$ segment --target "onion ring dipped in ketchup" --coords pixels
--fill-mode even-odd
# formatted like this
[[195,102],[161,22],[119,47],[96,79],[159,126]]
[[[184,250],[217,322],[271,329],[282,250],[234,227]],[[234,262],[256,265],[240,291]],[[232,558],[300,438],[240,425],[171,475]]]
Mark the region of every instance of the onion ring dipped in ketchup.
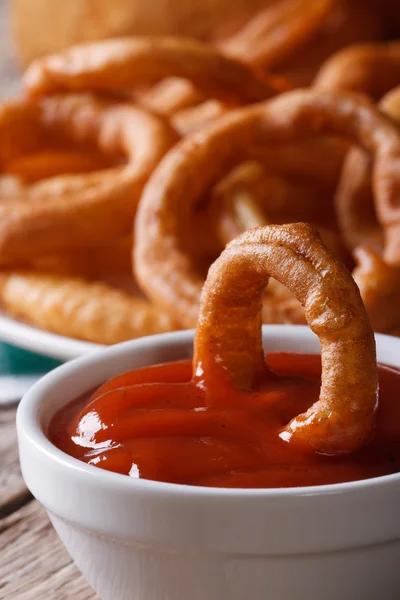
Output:
[[303,440],[319,451],[334,454],[351,452],[358,449],[370,439],[374,423],[377,404],[377,381],[375,347],[372,330],[358,290],[351,276],[329,253],[314,230],[304,224],[255,228],[232,241],[211,268],[202,293],[202,301],[195,342],[195,378],[205,389],[212,403],[218,405],[220,394],[214,399],[212,380],[217,372],[237,389],[252,390],[257,382],[269,377],[262,348],[260,299],[271,276],[288,287],[305,308],[306,319],[310,327],[319,337],[321,346],[322,368],[321,394],[319,400],[307,412],[292,420],[281,434],[286,439]]
[[[261,488],[315,485],[364,479],[397,472],[400,459],[400,371],[382,366],[377,369],[374,338],[358,289],[351,276],[324,246],[316,232],[306,223],[263,227],[248,231],[232,241],[211,268],[202,292],[201,307],[195,338],[193,364],[187,360],[147,367],[122,374],[108,381],[88,398],[80,398],[58,412],[50,423],[49,438],[60,448],[76,458],[101,468],[145,479],[204,486]],[[287,285],[304,306],[307,322],[320,339],[321,356],[277,353],[264,357],[261,332],[261,298],[270,276]],[[378,372],[380,387],[378,411]]]

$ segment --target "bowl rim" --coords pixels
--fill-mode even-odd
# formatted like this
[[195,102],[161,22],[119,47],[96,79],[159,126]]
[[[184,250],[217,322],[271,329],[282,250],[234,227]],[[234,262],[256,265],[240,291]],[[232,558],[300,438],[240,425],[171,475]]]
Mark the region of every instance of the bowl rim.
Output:
[[[125,475],[104,470],[82,462],[59,449],[49,440],[39,422],[39,412],[45,393],[52,388],[56,388],[60,379],[84,371],[87,367],[119,355],[126,355],[150,344],[159,344],[167,346],[171,344],[190,342],[194,335],[194,330],[184,330],[139,338],[111,346],[77,358],[58,367],[47,374],[32,386],[22,399],[17,410],[17,422],[18,438],[23,437],[48,459],[72,473],[85,476],[88,482],[96,480],[97,483],[127,494],[142,493],[160,493],[171,498],[178,497],[231,500],[252,499],[256,501],[268,498],[272,499],[293,497],[343,495],[400,482],[400,472],[373,478],[341,483],[313,486],[278,488],[225,488],[189,485],[156,481],[142,478],[135,479]],[[303,339],[316,337],[306,325],[264,325],[263,330],[275,335],[279,334],[291,339],[296,336]],[[400,352],[400,338],[375,333],[376,343],[394,347]]]

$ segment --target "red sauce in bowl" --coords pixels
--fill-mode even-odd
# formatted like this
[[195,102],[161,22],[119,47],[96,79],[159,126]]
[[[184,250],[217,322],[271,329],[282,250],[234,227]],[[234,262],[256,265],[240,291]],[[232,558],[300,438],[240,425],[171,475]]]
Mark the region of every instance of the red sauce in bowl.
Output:
[[[359,452],[345,456],[326,456],[284,441],[279,434],[292,418],[305,411],[319,398],[321,371],[320,356],[282,353],[272,353],[267,356],[267,363],[276,376],[253,392],[221,389],[221,403],[207,406],[207,391],[192,382],[192,362],[188,360],[138,369],[113,378],[88,398],[76,400],[58,412],[50,424],[48,437],[56,446],[77,459],[100,468],[135,477],[166,482],[204,486],[246,488],[274,488],[328,484],[365,479],[400,472],[400,370],[390,367],[379,365],[380,394],[378,419],[374,436],[370,443]],[[213,389],[213,399],[218,388],[217,380]]]

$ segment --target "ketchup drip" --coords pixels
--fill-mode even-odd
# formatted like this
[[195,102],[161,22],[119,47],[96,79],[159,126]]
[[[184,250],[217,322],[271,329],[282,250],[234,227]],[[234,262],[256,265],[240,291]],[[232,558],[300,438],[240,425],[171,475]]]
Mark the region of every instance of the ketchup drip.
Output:
[[[212,381],[212,403],[208,403],[208,391],[192,381],[192,362],[188,360],[144,368],[117,376],[99,388],[90,398],[80,398],[58,412],[50,423],[49,438],[59,448],[77,459],[103,469],[151,480],[202,486],[247,488],[273,488],[329,484],[377,477],[400,471],[400,370],[379,365],[380,395],[376,430],[370,443],[359,452],[345,456],[327,456],[285,441],[279,436],[282,430],[292,418],[305,411],[318,399],[321,379],[321,356],[281,353],[272,353],[267,356],[267,363],[274,376],[249,393],[227,388],[226,382]],[[215,402],[220,389],[220,402]]]

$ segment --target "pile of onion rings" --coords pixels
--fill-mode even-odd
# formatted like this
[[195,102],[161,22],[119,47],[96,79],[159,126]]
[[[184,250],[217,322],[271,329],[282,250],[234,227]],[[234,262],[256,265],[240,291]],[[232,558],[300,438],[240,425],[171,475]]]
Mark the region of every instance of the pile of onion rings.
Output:
[[[33,62],[23,76],[23,96],[0,106],[0,303],[3,310],[34,325],[67,336],[108,344],[135,337],[196,325],[199,312],[201,291],[208,269],[230,241],[252,227],[307,222],[317,229],[326,247],[354,275],[375,331],[400,334],[396,307],[400,299],[400,96],[400,43],[392,38],[391,16],[378,2],[365,3],[361,0],[275,0],[248,21],[227,37],[221,28],[208,41],[174,37],[131,37],[83,44]],[[274,278],[263,294],[262,318],[265,323],[305,323],[308,317],[297,297]]]

